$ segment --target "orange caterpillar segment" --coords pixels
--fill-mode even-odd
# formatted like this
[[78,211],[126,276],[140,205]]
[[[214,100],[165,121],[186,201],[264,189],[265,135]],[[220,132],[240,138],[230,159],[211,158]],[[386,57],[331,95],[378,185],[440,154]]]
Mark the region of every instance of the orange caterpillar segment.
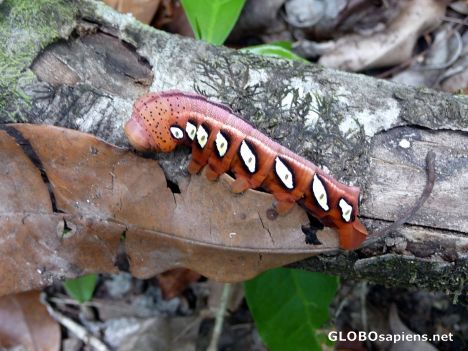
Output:
[[340,183],[310,162],[270,139],[237,116],[226,106],[212,102],[201,96],[173,91],[148,94],[135,103],[132,118],[125,124],[125,132],[131,144],[138,150],[170,152],[180,145],[192,146],[192,157],[188,169],[191,174],[197,174],[205,165],[207,178],[214,181],[222,174],[231,170],[236,178],[231,187],[232,192],[240,193],[248,189],[261,187],[270,192],[276,199],[275,207],[280,214],[286,214],[298,200],[308,212],[327,226],[336,228],[339,234],[340,247],[349,250],[358,248],[367,236],[367,231],[358,218],[358,205],[359,189]]

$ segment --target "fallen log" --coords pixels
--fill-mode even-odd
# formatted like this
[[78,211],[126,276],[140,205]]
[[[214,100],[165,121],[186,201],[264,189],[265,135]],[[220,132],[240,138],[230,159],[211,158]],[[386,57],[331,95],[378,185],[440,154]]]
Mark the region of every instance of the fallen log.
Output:
[[[0,50],[0,123],[24,122],[55,125],[93,134],[107,142],[128,148],[122,125],[130,116],[133,100],[147,92],[172,89],[199,93],[230,106],[264,133],[328,171],[340,181],[361,187],[362,196],[361,217],[371,233],[393,222],[416,201],[425,185],[425,156],[429,150],[436,153],[436,181],[429,199],[410,221],[375,245],[353,252],[328,252],[297,262],[293,266],[398,286],[414,286],[442,291],[466,298],[468,267],[468,98],[422,88],[409,87],[361,75],[331,70],[318,65],[254,56],[165,33],[140,23],[131,16],[119,14],[97,1],[87,0],[65,1],[51,0],[20,7],[9,1],[0,4]],[[190,181],[186,169],[188,153],[180,151],[156,157],[170,183],[182,185]],[[53,277],[62,278],[64,274],[53,274],[55,267],[48,267]],[[76,270],[66,276],[77,275],[81,270]]]

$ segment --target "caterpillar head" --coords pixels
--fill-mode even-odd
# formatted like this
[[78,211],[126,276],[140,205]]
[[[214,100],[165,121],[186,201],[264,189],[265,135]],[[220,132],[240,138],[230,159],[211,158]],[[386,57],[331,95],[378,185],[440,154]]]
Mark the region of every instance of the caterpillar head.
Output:
[[150,142],[150,137],[143,126],[141,126],[137,119],[132,117],[125,125],[124,130],[127,137],[130,143],[133,147],[139,151],[149,151],[153,149]]
[[175,149],[177,145],[182,143],[186,140],[184,128],[178,125],[172,113],[173,111],[166,100],[157,94],[149,94],[135,102],[131,119],[125,124],[125,132],[132,146],[141,151],[170,152]]

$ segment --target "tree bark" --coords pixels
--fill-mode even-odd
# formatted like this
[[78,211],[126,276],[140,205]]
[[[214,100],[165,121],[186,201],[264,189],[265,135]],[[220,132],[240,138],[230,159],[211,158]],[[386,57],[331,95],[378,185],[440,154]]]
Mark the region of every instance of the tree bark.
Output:
[[[425,155],[430,149],[436,153],[436,183],[430,198],[409,222],[379,244],[363,250],[317,256],[292,265],[314,271],[321,271],[398,286],[415,286],[444,291],[466,299],[468,269],[468,97],[443,93],[424,88],[413,88],[361,75],[331,70],[320,66],[251,55],[162,32],[138,22],[131,16],[119,14],[98,1],[86,0],[67,1],[52,0],[19,8],[13,0],[0,3],[0,71],[0,123],[23,122],[56,125],[92,133],[108,142],[124,147],[128,145],[121,125],[130,117],[133,100],[147,92],[172,89],[200,93],[230,106],[267,135],[330,172],[337,180],[362,187],[361,217],[371,233],[393,221],[416,201],[425,185]],[[180,151],[170,154],[157,156],[168,178],[176,183],[186,176],[187,152]]]

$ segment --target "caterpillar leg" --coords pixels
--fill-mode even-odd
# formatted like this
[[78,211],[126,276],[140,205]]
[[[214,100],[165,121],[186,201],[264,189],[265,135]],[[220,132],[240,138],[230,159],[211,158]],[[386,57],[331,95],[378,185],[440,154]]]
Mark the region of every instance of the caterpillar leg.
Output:
[[199,164],[199,163],[192,159],[189,164],[188,167],[188,172],[192,175],[198,174],[201,170],[203,167],[204,166]]
[[276,200],[273,203],[273,208],[277,211],[279,215],[284,215],[288,213],[292,208],[296,202],[296,199],[291,195],[287,193],[273,193],[274,196]]
[[250,183],[249,180],[243,177],[239,177],[235,179],[235,180],[231,185],[231,192],[236,193],[242,193],[251,188],[252,188]]
[[273,206],[273,208],[277,211],[279,215],[284,215],[288,213],[293,207],[295,203],[296,202],[284,201],[274,201]]
[[215,181],[219,178],[220,174],[214,170],[213,169],[210,165],[208,165],[205,170],[205,174],[206,178],[210,181]]
[[210,152],[209,148],[201,149],[197,147],[195,143],[193,143],[192,148],[192,153],[191,160],[188,167],[188,170],[190,174],[199,174],[202,169],[208,162],[208,155],[209,157],[211,150]]

